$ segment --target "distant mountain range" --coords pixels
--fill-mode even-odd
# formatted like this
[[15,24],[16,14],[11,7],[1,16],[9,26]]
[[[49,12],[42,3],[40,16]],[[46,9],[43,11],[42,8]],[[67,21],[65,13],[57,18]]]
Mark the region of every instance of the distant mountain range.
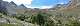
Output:
[[[25,10],[37,10],[38,12],[39,8],[35,8],[33,9],[25,7],[25,5],[24,4],[18,5],[16,5],[13,1],[9,2],[3,1],[1,0],[0,3],[0,12],[4,12],[3,11],[8,13],[9,15],[16,14],[21,13],[19,14],[24,14]],[[63,8],[67,7],[68,4],[58,4],[53,7],[48,9],[50,10],[54,10]],[[43,10],[44,10],[44,9],[43,8]]]

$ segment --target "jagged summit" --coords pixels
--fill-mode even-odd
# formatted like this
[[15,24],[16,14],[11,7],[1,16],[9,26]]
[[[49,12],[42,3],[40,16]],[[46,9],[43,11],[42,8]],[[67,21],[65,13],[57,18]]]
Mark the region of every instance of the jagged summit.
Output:
[[12,0],[10,3],[17,6]]
[[[20,4],[22,5],[16,5],[13,1],[9,2],[4,1],[0,1],[0,11],[2,12],[4,12],[2,11],[7,12],[8,16],[9,15],[17,14],[19,11],[24,11],[24,10],[28,8],[24,6],[26,5]],[[23,13],[25,12],[21,12]]]
[[23,4],[19,5],[25,8],[28,8]]
[[23,4],[19,5],[25,7],[25,5]]

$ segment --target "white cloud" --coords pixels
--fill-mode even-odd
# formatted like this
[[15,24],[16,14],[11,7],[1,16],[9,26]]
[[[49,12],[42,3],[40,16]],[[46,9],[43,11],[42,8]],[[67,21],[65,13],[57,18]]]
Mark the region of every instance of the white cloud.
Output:
[[52,6],[47,6],[35,7],[27,6],[25,7],[32,8],[36,8],[45,9],[52,8]]
[[39,8],[44,9],[52,8],[52,6],[42,6]]
[[5,1],[9,1],[7,2],[13,1],[17,4],[20,5],[21,4],[25,4],[30,5],[32,1],[33,0],[3,0]]
[[61,3],[59,4],[63,4],[65,3]]
[[32,8],[35,8],[46,9],[52,8],[52,6],[46,6],[36,7],[26,6],[26,7],[34,9]]
[[39,7],[35,7],[27,6],[25,7],[32,8],[41,8]]
[[66,4],[63,2],[59,2],[61,3],[56,3],[59,4]]
[[33,0],[15,0],[14,2],[18,4],[25,4],[30,5],[32,1]]
[[14,0],[2,0],[5,1],[7,1],[10,2]]

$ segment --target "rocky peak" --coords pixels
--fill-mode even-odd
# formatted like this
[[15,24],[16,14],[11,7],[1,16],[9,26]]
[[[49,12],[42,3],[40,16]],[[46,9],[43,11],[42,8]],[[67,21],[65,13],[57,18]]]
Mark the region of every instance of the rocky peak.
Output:
[[24,4],[19,5],[25,7]]
[[10,3],[16,6],[17,6],[12,0]]
[[23,4],[19,5],[25,8],[28,8],[24,6],[26,5]]

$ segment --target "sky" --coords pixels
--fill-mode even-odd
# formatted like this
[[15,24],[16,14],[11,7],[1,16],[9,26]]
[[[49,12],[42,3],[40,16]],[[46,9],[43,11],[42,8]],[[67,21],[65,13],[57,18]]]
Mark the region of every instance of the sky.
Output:
[[27,7],[32,8],[50,8],[57,4],[66,4],[70,1],[66,0],[5,0],[3,1],[8,1],[9,2],[14,1],[14,3],[16,3],[18,5],[23,4]]

